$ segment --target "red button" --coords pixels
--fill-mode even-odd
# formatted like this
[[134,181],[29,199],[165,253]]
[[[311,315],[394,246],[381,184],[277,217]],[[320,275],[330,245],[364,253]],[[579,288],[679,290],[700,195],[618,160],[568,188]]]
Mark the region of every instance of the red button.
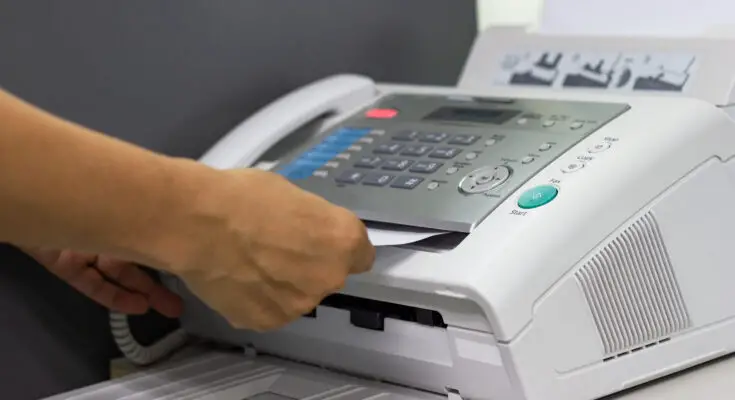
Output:
[[395,117],[398,113],[398,111],[394,109],[383,109],[377,108],[379,109],[372,109],[366,112],[366,117],[374,119],[389,119]]

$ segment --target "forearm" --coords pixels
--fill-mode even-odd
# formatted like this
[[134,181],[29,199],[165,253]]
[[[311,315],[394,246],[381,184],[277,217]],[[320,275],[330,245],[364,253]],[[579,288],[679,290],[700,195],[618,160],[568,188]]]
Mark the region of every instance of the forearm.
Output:
[[166,157],[97,133],[47,114],[5,93],[0,91],[0,240],[23,246],[46,246],[109,254],[151,264],[161,264],[159,247],[174,246],[165,235],[171,236],[180,230],[199,189],[213,171],[194,162]]

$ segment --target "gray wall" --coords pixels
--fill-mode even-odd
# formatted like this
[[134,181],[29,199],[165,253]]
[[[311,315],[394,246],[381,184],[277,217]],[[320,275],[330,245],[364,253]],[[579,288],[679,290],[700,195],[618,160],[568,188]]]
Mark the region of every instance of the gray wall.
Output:
[[[381,81],[435,84],[455,84],[476,32],[475,0],[143,0],[113,1],[87,0],[0,0],[0,86],[46,109],[80,123],[152,149],[177,156],[196,157],[242,119],[280,95],[310,81],[336,72],[365,73]],[[5,399],[32,399],[92,383],[107,376],[107,359],[113,351],[106,324],[106,312],[73,291],[10,247],[0,247],[0,320],[0,392]]]

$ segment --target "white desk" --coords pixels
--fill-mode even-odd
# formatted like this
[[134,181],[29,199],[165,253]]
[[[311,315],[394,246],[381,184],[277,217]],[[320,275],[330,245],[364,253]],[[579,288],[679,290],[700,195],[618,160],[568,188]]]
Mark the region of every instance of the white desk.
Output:
[[730,356],[661,380],[641,387],[626,393],[606,398],[605,400],[729,400],[735,398],[735,356]]
[[[727,400],[735,398],[735,355],[681,373],[669,378],[665,378],[622,394],[611,396],[599,400]],[[167,394],[176,396],[189,391],[184,389],[191,384],[198,387],[197,392],[202,388],[201,375],[198,383],[175,380],[159,375],[155,377],[151,376],[162,366],[150,368],[148,379],[152,379],[153,383],[143,383],[141,379],[125,383],[126,376],[90,387],[73,392],[54,396],[45,400],[80,400],[90,395],[108,398],[118,398],[134,393],[139,393],[140,388],[145,387],[149,390],[156,390],[156,387],[172,387],[172,391]],[[197,359],[206,353],[205,349],[193,347],[186,350],[168,361],[175,364]],[[141,370],[120,364],[116,367],[118,372],[123,372],[121,375]],[[143,399],[158,399],[162,392],[155,395],[149,394]],[[233,398],[227,394],[220,398]],[[229,366],[239,363],[230,361]],[[209,377],[208,382],[216,379]],[[242,399],[247,396],[235,396]]]

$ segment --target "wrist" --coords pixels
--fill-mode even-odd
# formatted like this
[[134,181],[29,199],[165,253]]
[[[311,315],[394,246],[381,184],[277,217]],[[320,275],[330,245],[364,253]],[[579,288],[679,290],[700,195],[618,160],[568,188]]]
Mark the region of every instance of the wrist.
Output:
[[203,204],[213,189],[222,178],[223,172],[211,168],[194,160],[175,158],[166,158],[163,170],[161,198],[156,205],[156,215],[145,230],[130,241],[130,250],[137,261],[153,268],[175,274],[181,273],[195,265],[197,261],[202,259],[201,253],[207,250],[208,245],[213,239],[207,235],[208,227],[213,221],[205,214]]

